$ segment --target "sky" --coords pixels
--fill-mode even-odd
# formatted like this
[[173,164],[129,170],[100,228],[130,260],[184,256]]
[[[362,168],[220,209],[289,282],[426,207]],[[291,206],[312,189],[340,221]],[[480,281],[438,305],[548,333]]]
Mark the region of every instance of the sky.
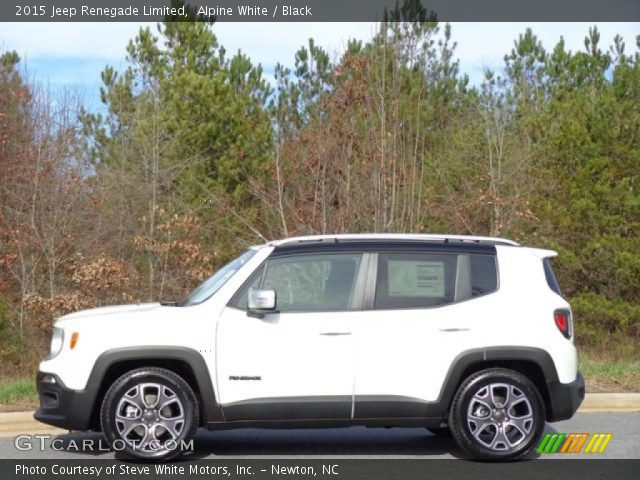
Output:
[[[24,61],[31,77],[55,90],[67,85],[81,89],[89,108],[97,107],[101,72],[105,65],[111,65],[119,70],[125,67],[125,47],[142,25],[149,25],[155,33],[155,24],[121,23],[0,23],[0,51],[16,50]],[[334,57],[338,57],[351,37],[367,41],[375,31],[375,23],[255,23],[221,22],[213,26],[219,42],[231,55],[241,49],[256,64],[262,64],[267,79],[272,79],[276,63],[293,67],[295,52],[312,37]],[[485,68],[499,71],[502,67],[503,57],[512,47],[515,39],[530,26],[548,51],[564,36],[568,50],[584,50],[584,40],[591,23],[558,23],[452,23],[452,38],[458,45],[456,50],[462,72],[468,74],[472,84],[480,83]],[[602,46],[610,46],[616,33],[625,39],[627,53],[636,52],[636,36],[640,34],[640,23],[598,23]]]

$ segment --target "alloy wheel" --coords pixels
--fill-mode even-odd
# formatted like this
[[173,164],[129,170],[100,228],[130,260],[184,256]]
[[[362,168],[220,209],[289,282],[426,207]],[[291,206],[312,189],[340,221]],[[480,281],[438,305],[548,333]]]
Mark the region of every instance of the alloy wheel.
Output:
[[475,392],[469,403],[467,411],[467,425],[475,440],[484,447],[497,452],[507,452],[515,449],[534,433],[534,410],[530,400],[522,389],[507,383],[491,383],[482,387]]
[[120,437],[127,445],[136,450],[144,452],[154,452],[167,448],[167,442],[177,442],[185,425],[185,409],[179,397],[170,387],[157,383],[142,383],[132,387],[123,394],[118,403],[115,413],[115,425]]

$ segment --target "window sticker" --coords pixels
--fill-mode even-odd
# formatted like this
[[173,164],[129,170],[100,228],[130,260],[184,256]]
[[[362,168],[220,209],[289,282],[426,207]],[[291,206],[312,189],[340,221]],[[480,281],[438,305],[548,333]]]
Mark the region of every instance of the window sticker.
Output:
[[389,287],[389,296],[420,297],[445,297],[445,271],[444,262],[440,261],[425,261],[389,260],[388,265]]

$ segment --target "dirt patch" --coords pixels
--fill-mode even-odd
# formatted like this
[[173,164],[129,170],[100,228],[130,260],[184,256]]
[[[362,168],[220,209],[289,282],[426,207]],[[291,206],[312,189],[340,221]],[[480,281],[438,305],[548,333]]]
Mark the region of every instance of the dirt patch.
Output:
[[585,379],[586,393],[619,393],[640,392],[640,375],[629,375],[629,376],[618,378],[603,377],[599,376],[597,377],[589,376]]
[[38,407],[38,402],[33,402],[26,401],[24,402],[15,402],[8,404],[0,404],[0,413],[15,412],[35,411]]

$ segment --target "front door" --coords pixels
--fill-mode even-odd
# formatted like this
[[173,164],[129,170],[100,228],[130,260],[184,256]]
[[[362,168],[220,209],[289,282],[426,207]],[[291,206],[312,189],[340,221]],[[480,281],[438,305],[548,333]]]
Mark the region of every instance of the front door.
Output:
[[[264,265],[251,277],[225,309],[218,324],[217,339],[217,367],[218,391],[226,420],[348,419],[352,415],[355,360],[354,316],[361,312],[364,287],[360,287],[363,265],[361,253],[339,253],[315,254],[271,256]],[[246,312],[246,298],[249,288],[276,290],[277,312],[267,314],[262,318],[249,317]]]

